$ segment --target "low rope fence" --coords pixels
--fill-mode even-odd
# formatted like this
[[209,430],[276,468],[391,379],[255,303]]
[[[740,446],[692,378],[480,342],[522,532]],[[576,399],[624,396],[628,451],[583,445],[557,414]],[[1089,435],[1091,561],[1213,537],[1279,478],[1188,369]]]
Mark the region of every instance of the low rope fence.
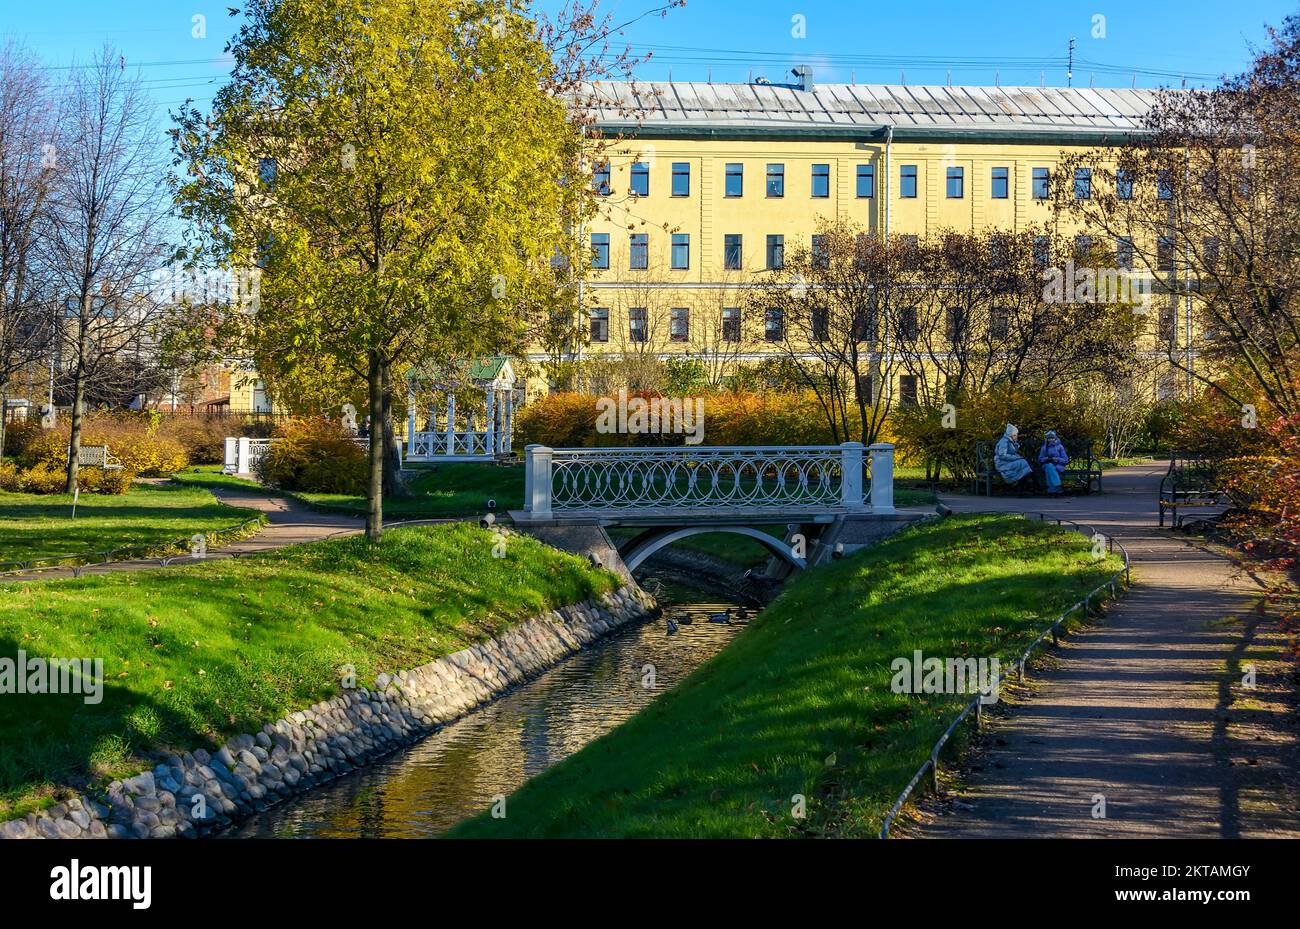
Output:
[[[83,569],[131,561],[140,562],[157,560],[160,566],[168,566],[183,558],[192,557],[193,536],[166,542],[117,547],[109,550],[0,562],[0,578],[8,576],[71,569],[74,577],[80,577]],[[267,521],[263,514],[245,520],[237,525],[201,534],[205,536],[206,544],[217,545],[244,537],[254,527],[260,528]],[[139,553],[139,557],[132,557],[130,553]]]
[[[1058,616],[1052,623],[1039,634],[1019,656],[1013,656],[1007,664],[1012,670],[1002,680],[1010,680],[1013,672],[1022,683],[1027,680],[1026,663],[1034,652],[1050,637],[1054,646],[1059,643],[1059,630],[1070,615],[1080,610],[1085,618],[1092,609],[1094,598],[1100,598],[1103,591],[1108,591],[1109,599],[1116,597],[1119,586],[1126,588],[1131,585],[1131,565],[1129,555],[1125,547],[1111,536],[1097,532],[1093,527],[1043,513],[1024,513],[1023,518],[1030,519],[1036,517],[1041,521],[1053,520],[1058,526],[1067,525],[1092,538],[1102,534],[1109,553],[1114,553],[1117,548],[1123,557],[1123,567]],[[926,774],[930,772],[934,793],[939,794],[939,754],[961,724],[974,713],[977,728],[983,725],[982,709],[986,694],[977,694],[959,713],[934,745],[928,758],[919,768],[903,790],[886,816],[879,835],[880,839],[888,839],[894,821]]]

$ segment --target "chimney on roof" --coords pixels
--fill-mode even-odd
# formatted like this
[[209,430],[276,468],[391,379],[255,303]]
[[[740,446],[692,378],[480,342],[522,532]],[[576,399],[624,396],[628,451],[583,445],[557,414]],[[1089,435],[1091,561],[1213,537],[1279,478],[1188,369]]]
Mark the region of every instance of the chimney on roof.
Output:
[[796,77],[798,89],[802,91],[811,92],[815,89],[812,76],[812,69],[806,65],[801,65],[792,69],[792,74]]

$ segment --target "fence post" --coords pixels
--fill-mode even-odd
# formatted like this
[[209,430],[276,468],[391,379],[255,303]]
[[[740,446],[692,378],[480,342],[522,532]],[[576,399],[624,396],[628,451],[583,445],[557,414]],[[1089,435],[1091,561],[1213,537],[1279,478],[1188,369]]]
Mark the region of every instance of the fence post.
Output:
[[841,444],[841,505],[850,510],[861,510],[864,506],[862,477],[863,471],[863,445],[858,442],[846,442]]
[[238,438],[237,463],[237,474],[247,474],[251,473],[251,461],[250,440],[247,436]]
[[552,514],[552,486],[551,471],[553,448],[534,444],[526,446],[525,497],[525,509],[535,519],[549,519]]
[[894,500],[894,445],[889,443],[877,443],[870,446],[871,484],[871,510],[877,513],[895,513]]
[[239,441],[237,437],[225,437],[224,442],[223,467],[223,473],[228,474],[235,474],[238,470],[238,447]]

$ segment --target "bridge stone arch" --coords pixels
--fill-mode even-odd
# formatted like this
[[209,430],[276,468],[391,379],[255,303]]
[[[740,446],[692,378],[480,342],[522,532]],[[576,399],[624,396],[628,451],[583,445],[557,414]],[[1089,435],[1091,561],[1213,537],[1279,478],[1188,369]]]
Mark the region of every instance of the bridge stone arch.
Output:
[[769,551],[797,569],[804,569],[807,565],[806,560],[795,555],[793,548],[782,540],[754,528],[736,525],[697,525],[685,527],[654,528],[640,534],[629,541],[620,553],[629,572],[633,572],[652,555],[664,548],[680,540],[694,535],[714,533],[730,533],[749,537],[761,543]]

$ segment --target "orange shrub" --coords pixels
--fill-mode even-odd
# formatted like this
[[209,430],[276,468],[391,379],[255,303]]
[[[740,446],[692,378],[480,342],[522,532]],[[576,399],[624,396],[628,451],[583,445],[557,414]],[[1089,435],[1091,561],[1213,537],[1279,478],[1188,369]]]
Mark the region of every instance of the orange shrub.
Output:
[[362,494],[367,490],[368,460],[366,449],[351,439],[339,422],[317,417],[292,420],[277,430],[276,439],[257,465],[258,476],[266,484],[290,490],[317,493]]
[[[802,445],[833,444],[833,436],[815,396],[809,393],[744,393],[717,392],[704,394],[704,445]],[[514,423],[516,447],[539,444],[555,447],[582,447],[628,445],[682,445],[685,437],[677,433],[625,435],[599,434],[596,428],[600,397],[586,394],[556,392],[533,402],[517,412]],[[639,397],[651,398],[649,394],[632,394]]]

